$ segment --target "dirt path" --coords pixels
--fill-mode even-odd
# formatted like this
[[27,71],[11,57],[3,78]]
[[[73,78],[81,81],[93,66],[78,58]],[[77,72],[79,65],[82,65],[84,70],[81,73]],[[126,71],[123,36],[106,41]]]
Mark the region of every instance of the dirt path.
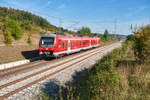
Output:
[[5,63],[6,63],[19,60],[33,58],[33,57],[37,57],[38,55],[38,46],[36,45],[17,45],[13,46],[0,46],[0,64]]

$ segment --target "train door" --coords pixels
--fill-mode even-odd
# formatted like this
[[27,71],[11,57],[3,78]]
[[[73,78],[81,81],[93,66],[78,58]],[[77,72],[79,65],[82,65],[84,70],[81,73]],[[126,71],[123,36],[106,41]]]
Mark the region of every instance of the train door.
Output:
[[70,40],[68,40],[68,51],[70,51]]

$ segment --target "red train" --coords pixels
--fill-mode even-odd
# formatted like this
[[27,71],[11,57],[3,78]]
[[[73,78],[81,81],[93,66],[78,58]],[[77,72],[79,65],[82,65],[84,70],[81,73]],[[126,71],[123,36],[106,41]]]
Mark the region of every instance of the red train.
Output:
[[41,57],[57,57],[67,54],[69,54],[77,52],[95,47],[99,47],[100,45],[100,38],[96,37],[90,37],[74,36],[68,35],[61,33],[62,34],[58,33],[54,33],[56,34],[43,34],[41,37],[39,44],[39,53]]

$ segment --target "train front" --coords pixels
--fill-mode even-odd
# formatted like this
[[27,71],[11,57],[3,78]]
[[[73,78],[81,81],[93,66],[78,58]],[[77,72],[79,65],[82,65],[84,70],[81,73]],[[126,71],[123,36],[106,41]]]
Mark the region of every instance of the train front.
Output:
[[39,54],[42,58],[53,57],[55,56],[53,54],[54,50],[54,45],[56,37],[54,34],[43,34],[40,39],[39,46]]

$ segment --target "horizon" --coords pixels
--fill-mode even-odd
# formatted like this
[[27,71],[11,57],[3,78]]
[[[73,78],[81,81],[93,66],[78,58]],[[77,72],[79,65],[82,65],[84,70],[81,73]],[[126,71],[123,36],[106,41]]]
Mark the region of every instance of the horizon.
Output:
[[30,12],[38,16],[40,16],[48,20],[51,24],[56,26],[58,27],[62,27],[69,30],[76,31],[82,27],[88,27],[91,29],[92,33],[98,33],[103,34],[106,28],[109,32],[111,34],[117,33],[115,34],[126,35],[131,34],[130,27],[131,23],[133,26],[137,25],[139,29],[139,27],[144,26],[148,24],[150,24],[150,13],[149,15],[150,6],[149,8],[150,1],[146,0],[131,0],[133,1],[126,0],[128,1],[115,0],[101,1],[93,2],[89,0],[86,0],[87,2],[84,0],[77,1],[73,0],[60,0],[62,1],[56,0],[45,0],[41,1],[39,0],[35,1],[23,0],[4,0],[0,1],[0,6],[10,8],[22,10]]

